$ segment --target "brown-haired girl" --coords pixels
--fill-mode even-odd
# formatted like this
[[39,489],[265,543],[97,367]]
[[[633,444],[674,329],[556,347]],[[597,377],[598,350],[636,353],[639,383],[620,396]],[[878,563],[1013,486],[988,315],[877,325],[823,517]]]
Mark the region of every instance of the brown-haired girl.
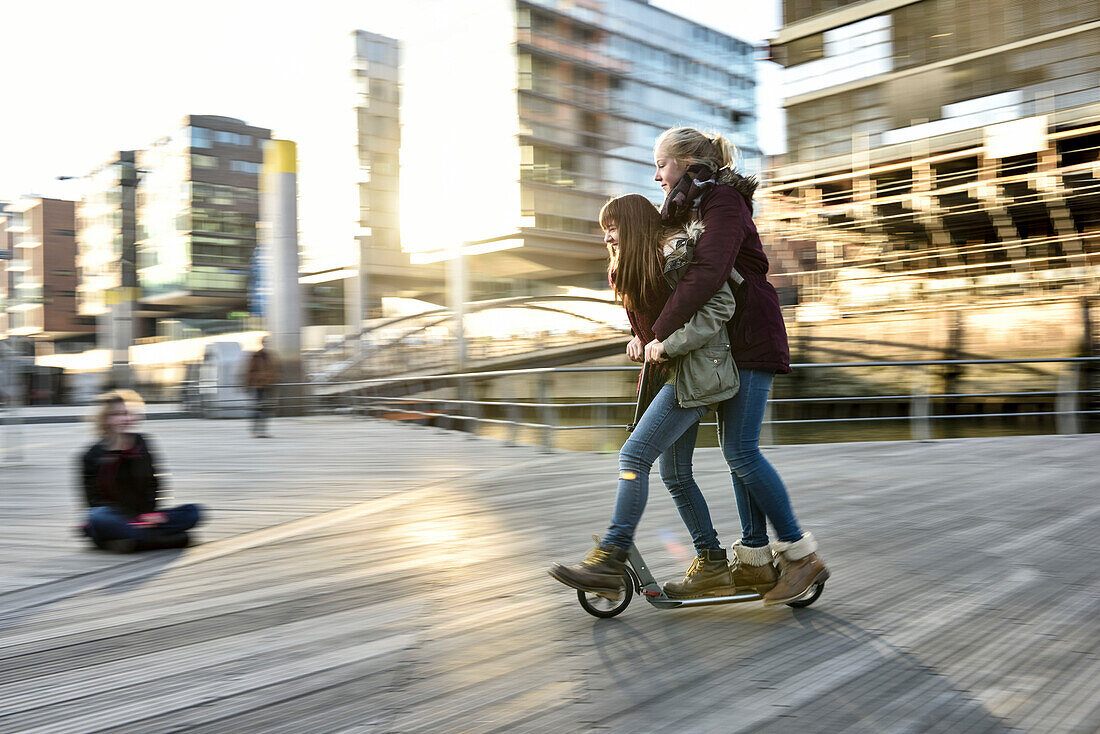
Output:
[[[649,472],[660,456],[660,472],[693,539],[698,556],[684,581],[665,584],[665,593],[674,598],[727,595],[734,592],[729,566],[712,524],[707,504],[692,476],[691,462],[699,421],[709,406],[732,397],[738,390],[737,371],[731,356],[725,325],[734,312],[735,302],[728,285],[701,306],[689,321],[663,341],[663,352],[669,360],[666,379],[620,451],[618,491],[610,525],[603,538],[580,564],[569,566],[556,564],[549,570],[552,577],[571,587],[591,592],[615,592],[622,588],[626,557],[647,500]],[[635,336],[632,346],[654,340],[652,325],[692,258],[692,233],[672,231],[662,225],[658,211],[644,196],[632,194],[610,200],[599,215],[609,253],[609,277],[613,290],[625,308]]]

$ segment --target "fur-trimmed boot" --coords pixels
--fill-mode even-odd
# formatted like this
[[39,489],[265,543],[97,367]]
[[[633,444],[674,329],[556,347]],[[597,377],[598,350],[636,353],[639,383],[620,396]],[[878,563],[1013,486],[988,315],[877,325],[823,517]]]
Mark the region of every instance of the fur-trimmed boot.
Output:
[[584,591],[596,593],[616,593],[624,588],[624,576],[628,550],[609,544],[601,544],[598,536],[594,536],[596,547],[591,550],[580,564],[566,566],[556,563],[547,571],[551,576],[565,585]]
[[735,590],[725,548],[713,550],[705,550],[693,560],[683,581],[666,582],[663,586],[664,593],[671,599],[684,599],[729,596],[735,593]]
[[750,547],[742,545],[740,540],[732,545],[734,553],[734,561],[731,567],[733,582],[738,592],[753,591],[762,595],[771,590],[777,584],[779,573],[775,566],[771,548],[767,545],[760,547]]
[[776,542],[771,545],[780,573],[778,584],[764,595],[764,606],[773,606],[796,600],[815,584],[823,582],[829,578],[829,572],[821,558],[816,553],[818,545],[811,533],[804,533],[800,540],[792,542]]

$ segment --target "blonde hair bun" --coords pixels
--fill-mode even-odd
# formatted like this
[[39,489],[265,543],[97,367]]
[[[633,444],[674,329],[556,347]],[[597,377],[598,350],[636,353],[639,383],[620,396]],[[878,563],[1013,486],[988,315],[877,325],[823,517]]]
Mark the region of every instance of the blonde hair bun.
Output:
[[655,151],[660,151],[686,166],[702,164],[714,169],[733,167],[737,156],[737,149],[730,141],[718,132],[704,132],[692,127],[674,127],[666,130],[659,135],[655,143]]

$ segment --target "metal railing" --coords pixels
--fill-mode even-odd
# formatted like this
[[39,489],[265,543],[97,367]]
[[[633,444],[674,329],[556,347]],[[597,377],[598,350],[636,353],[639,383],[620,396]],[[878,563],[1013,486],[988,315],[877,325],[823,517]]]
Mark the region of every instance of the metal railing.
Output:
[[[539,444],[553,449],[559,432],[624,429],[627,423],[613,420],[617,410],[628,421],[635,403],[632,391],[638,366],[585,366],[519,369],[359,380],[324,384],[325,394],[318,393],[316,383],[294,383],[277,386],[283,394],[274,399],[282,413],[336,413],[414,421],[474,433],[484,426],[506,427],[509,440],[516,441],[521,430],[537,432]],[[1090,416],[1100,415],[1100,357],[1061,357],[1051,358],[919,360],[809,363],[792,365],[798,371],[903,369],[912,371],[914,389],[908,392],[892,391],[884,394],[779,396],[770,399],[761,442],[770,443],[774,427],[802,425],[908,423],[908,438],[922,440],[933,438],[935,421],[1044,420],[1059,433],[1079,433]],[[1058,384],[1027,389],[933,392],[930,387],[938,370],[980,367],[989,370],[1028,367],[1027,380],[1036,382],[1035,368],[1052,365],[1061,368],[1047,375]],[[602,400],[553,400],[553,381],[574,376],[622,373],[625,394]],[[805,417],[812,406],[892,403],[906,406],[905,410],[893,415],[860,415]],[[477,387],[508,378],[525,380],[531,399],[471,399]],[[975,401],[1002,407],[991,412],[935,411],[937,404],[955,405]],[[212,385],[201,404],[216,411],[221,401]],[[1004,405],[1029,405],[1042,407],[1038,410],[1005,410]],[[588,420],[576,420],[577,412],[586,412]],[[238,396],[235,404],[241,409],[248,409]],[[802,407],[802,415],[787,417]],[[779,408],[785,417],[773,415]]]

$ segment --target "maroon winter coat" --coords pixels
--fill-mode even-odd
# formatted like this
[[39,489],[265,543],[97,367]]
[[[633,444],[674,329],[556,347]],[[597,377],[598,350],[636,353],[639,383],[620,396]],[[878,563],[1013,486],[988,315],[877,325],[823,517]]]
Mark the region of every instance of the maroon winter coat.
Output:
[[734,266],[746,281],[736,292],[737,312],[727,326],[733,356],[739,368],[789,373],[791,369],[787,337],[776,291],[766,278],[769,265],[752,218],[751,199],[756,182],[732,173],[719,178],[721,183],[702,198],[697,215],[705,227],[694,252],[694,261],[673,291],[653,327],[657,339],[662,341],[686,323],[696,311],[712,297],[726,280]]

